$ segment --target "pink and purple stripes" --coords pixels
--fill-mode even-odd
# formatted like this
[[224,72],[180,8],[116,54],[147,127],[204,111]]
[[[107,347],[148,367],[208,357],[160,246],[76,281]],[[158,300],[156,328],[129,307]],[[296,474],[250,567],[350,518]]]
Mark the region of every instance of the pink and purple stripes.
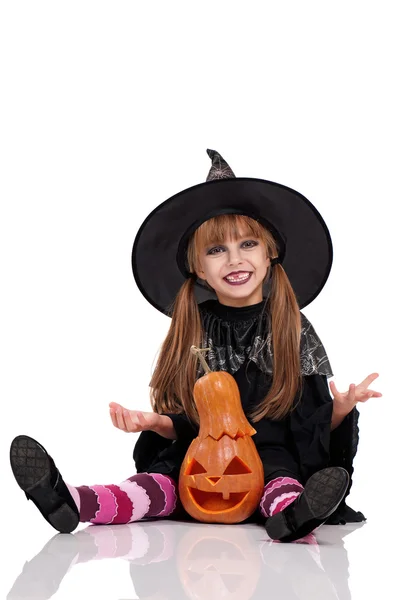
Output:
[[263,495],[260,502],[260,510],[264,517],[268,517],[280,512],[295,500],[300,495],[304,488],[297,480],[289,477],[279,477],[266,484]]
[[[176,511],[177,503],[176,483],[169,476],[153,473],[140,473],[129,478],[118,485],[113,484],[75,487],[67,485],[69,490],[79,510],[81,522],[90,522],[94,524],[122,524],[134,522],[145,518],[170,516]],[[298,497],[303,490],[303,486],[295,479],[288,477],[279,477],[266,484],[259,506],[261,512],[264,517],[268,517],[281,511]]]
[[176,485],[170,477],[159,474],[140,473],[131,477],[120,484],[85,486],[73,487],[67,486],[79,509],[81,522],[90,522],[94,524],[124,524],[150,517],[163,517],[170,516],[176,508],[177,502]]

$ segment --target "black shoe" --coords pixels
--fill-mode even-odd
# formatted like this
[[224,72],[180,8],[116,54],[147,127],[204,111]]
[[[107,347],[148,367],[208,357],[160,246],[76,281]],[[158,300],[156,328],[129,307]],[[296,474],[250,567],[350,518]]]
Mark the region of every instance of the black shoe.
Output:
[[348,472],[340,467],[330,467],[317,472],[309,478],[302,493],[288,506],[282,511],[268,518],[265,524],[266,530],[271,539],[287,542],[293,541],[303,537],[325,522],[330,515],[334,512],[344,497],[350,481]]
[[42,446],[35,440],[27,436],[22,435],[15,438],[11,443],[10,456],[11,468],[18,484],[25,493],[28,499],[34,503],[47,521],[57,530],[62,533],[69,533],[75,529],[79,523],[79,511],[53,460]]

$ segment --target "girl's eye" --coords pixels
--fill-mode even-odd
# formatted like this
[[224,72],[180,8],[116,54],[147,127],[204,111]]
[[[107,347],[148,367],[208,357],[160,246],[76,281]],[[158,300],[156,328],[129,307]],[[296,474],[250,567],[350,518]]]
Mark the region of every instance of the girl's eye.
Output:
[[222,249],[220,246],[216,246],[218,247],[215,247],[211,249],[206,253],[209,255],[216,254],[219,253],[215,251]]
[[[248,240],[242,243],[242,247],[246,248],[250,248],[254,247],[258,245],[258,242],[253,240]],[[223,250],[223,246],[216,246],[211,249],[206,253],[209,255],[214,255],[219,253],[218,250]]]
[[251,244],[252,245],[247,247],[254,247],[258,245],[258,242],[257,242],[253,240],[248,240],[243,243],[243,245],[247,244]]

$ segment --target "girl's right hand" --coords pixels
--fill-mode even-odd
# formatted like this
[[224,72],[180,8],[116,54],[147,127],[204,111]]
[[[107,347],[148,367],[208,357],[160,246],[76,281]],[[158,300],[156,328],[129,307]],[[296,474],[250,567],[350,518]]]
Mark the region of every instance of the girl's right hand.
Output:
[[156,431],[160,425],[161,417],[158,413],[150,412],[145,412],[127,409],[115,402],[111,402],[109,405],[110,409],[110,414],[113,425],[122,431],[135,433],[147,430],[151,430]]

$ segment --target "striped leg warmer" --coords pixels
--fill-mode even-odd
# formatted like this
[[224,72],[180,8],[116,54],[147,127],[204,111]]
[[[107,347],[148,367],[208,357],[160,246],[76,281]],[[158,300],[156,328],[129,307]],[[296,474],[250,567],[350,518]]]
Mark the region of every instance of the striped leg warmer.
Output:
[[155,517],[168,517],[175,511],[177,504],[177,488],[175,483],[170,477],[161,474],[139,473],[118,484],[85,486],[74,487],[66,484],[75,502],[80,514],[80,522],[89,522],[95,524],[122,524],[134,522],[144,518]]
[[263,495],[260,502],[260,512],[265,517],[269,517],[281,511],[294,501],[301,493],[304,488],[297,480],[289,477],[279,477],[272,480],[265,485]]

